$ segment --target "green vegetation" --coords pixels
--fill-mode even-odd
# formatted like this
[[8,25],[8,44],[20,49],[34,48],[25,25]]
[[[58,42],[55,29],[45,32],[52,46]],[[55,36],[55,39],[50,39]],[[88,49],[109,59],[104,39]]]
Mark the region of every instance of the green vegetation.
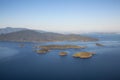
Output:
[[0,37],[0,41],[8,41],[23,42],[48,42],[63,41],[97,41],[98,39],[90,37],[84,36],[73,34],[68,34],[68,35],[56,33],[50,32],[41,33],[34,30],[21,30],[23,31],[19,31],[6,34],[1,34]]
[[[39,49],[41,50],[36,50],[36,52],[41,54],[46,53],[50,50],[60,49],[58,50],[67,49],[82,49],[86,48],[86,46],[82,46],[72,45],[48,45],[44,46],[37,46],[38,49],[41,48]],[[78,58],[88,58],[92,57],[95,53],[91,52],[78,52],[80,53],[75,53],[73,56],[73,57]],[[59,55],[61,56],[65,56],[69,53],[62,51],[64,52],[60,52]]]
[[82,46],[72,45],[48,45],[44,46],[40,46],[40,48],[45,49],[71,49],[69,48],[74,49],[82,49],[86,48],[86,46]]

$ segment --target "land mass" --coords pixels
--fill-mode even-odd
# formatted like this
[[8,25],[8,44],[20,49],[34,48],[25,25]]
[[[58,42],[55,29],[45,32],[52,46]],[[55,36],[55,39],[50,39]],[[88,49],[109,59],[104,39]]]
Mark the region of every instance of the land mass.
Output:
[[90,52],[78,52],[80,53],[75,53],[73,56],[73,57],[78,58],[84,58],[84,59],[92,57],[94,53]]
[[14,32],[4,34],[0,34],[0,41],[9,41],[24,42],[47,42],[62,41],[97,41],[98,39],[86,36],[84,36],[73,34],[64,34],[49,32],[41,32],[33,30],[25,29],[26,30],[22,30]]
[[71,49],[69,48],[74,49],[82,49],[86,48],[86,46],[82,46],[72,45],[44,45],[46,46],[41,46],[38,48],[47,49],[51,49],[49,50],[54,49],[52,50],[57,49]]

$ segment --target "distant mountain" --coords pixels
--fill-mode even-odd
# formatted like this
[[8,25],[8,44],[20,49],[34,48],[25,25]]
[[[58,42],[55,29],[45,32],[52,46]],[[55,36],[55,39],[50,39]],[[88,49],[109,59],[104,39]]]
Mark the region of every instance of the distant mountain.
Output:
[[37,30],[33,30],[40,33],[47,33],[49,31]]
[[[9,33],[16,32],[24,30],[29,30],[31,29],[23,28],[17,28],[8,27],[4,28],[1,28],[0,30],[0,34],[5,34]],[[48,31],[38,30],[33,30],[37,32],[44,33]]]
[[0,34],[5,34],[15,32],[24,30],[28,30],[25,28],[17,28],[8,27],[4,28],[1,28],[0,30]]
[[99,39],[89,37],[83,36],[72,34],[68,34],[66,35],[57,33],[47,32],[40,32],[33,30],[26,29],[24,30],[16,31],[9,33],[5,34],[1,34],[0,37],[0,41],[10,41],[25,42],[45,42],[52,41],[50,42],[55,41],[96,41]]

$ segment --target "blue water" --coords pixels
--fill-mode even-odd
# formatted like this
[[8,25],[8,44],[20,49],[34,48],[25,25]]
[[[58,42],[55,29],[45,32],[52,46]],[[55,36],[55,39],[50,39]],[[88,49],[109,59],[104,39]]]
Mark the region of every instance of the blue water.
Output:
[[[58,42],[40,43],[24,43],[26,47],[20,48],[19,45],[21,43],[17,42],[0,42],[0,80],[120,80],[120,39],[120,35],[115,35],[115,34],[111,36],[109,35],[103,35],[100,37],[100,41],[97,42],[101,43],[105,45],[105,47],[100,47],[95,45],[96,42]],[[40,55],[35,53],[33,46],[36,45],[47,45],[49,44],[67,44],[82,45],[89,46],[85,49],[73,49],[61,50],[57,50],[51,51],[46,54],[42,54]],[[77,52],[81,52],[79,51],[87,51],[96,52],[96,56],[95,54],[92,58],[86,59],[73,58],[72,55]],[[68,56],[62,57],[57,54],[61,51],[66,51],[68,52]]]

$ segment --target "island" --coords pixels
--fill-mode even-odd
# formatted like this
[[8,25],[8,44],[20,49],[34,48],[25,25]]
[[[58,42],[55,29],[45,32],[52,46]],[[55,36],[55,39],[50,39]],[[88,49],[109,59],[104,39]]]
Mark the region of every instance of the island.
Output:
[[93,56],[93,54],[96,54],[92,52],[79,52],[74,54],[73,53],[73,57],[78,58],[83,58],[84,59],[89,58]]
[[96,42],[96,46],[105,46],[103,44],[97,43]]
[[26,45],[22,43],[18,45],[20,46],[19,47],[23,48],[23,47]]
[[82,49],[86,48],[86,46],[82,46],[72,45],[47,45],[43,46],[39,46],[39,48],[46,49],[50,49],[48,50],[55,49]]
[[60,52],[59,55],[61,56],[65,56],[69,53],[65,52]]
[[34,51],[39,54],[43,54],[49,52],[49,50],[47,49],[39,49]]
[[[43,46],[35,46],[37,50],[34,50],[38,53],[46,53],[50,51],[51,50],[58,50],[71,49],[83,49],[87,47],[88,46],[84,46],[72,45],[45,45]],[[64,56],[62,55],[67,55],[67,52],[60,52],[60,54],[58,55]]]

